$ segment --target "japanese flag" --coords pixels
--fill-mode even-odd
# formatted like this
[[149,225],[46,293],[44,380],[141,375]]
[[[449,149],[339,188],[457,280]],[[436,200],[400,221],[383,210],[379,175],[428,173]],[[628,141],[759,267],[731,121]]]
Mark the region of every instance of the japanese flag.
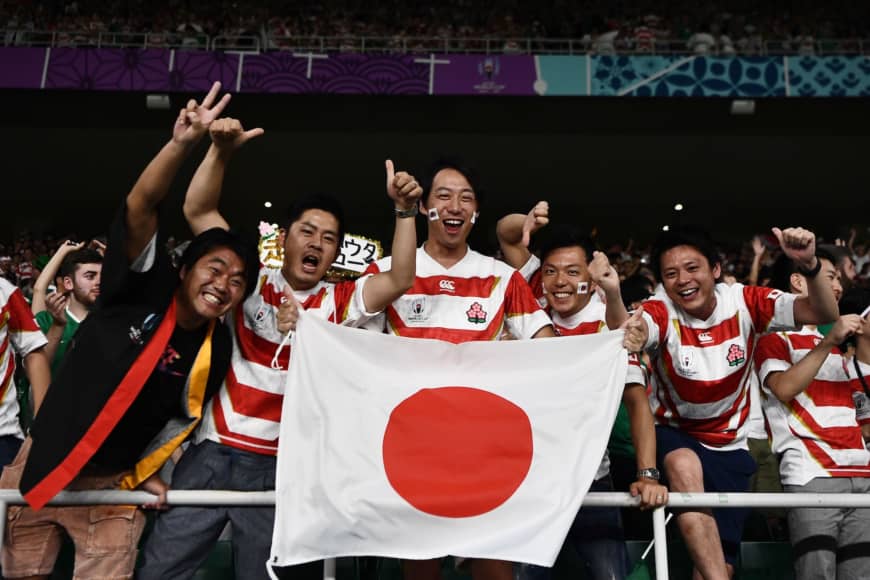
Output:
[[534,340],[454,344],[436,340],[404,338],[333,325],[300,312],[283,406],[277,465],[276,514],[270,565],[285,566],[333,557],[364,555],[419,559],[448,555],[497,559],[552,565],[603,455],[616,414],[627,372],[627,352],[621,347],[623,332]]

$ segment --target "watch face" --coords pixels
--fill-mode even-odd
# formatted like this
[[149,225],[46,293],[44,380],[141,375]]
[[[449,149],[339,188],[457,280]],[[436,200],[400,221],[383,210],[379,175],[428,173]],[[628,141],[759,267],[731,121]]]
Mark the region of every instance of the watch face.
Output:
[[658,469],[654,468],[647,468],[639,471],[636,477],[643,477],[656,480],[660,480],[660,473]]

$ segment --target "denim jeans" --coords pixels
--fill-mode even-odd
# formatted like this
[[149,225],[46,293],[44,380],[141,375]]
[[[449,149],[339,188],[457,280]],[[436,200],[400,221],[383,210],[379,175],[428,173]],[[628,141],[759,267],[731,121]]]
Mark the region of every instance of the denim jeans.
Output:
[[[137,572],[136,578],[148,580],[190,579],[206,559],[227,522],[231,522],[235,578],[240,580],[269,578],[265,564],[269,558],[274,521],[274,507],[241,507],[229,506],[199,507],[177,506],[159,515],[143,549],[142,566]],[[173,472],[171,489],[252,491],[267,491],[275,489],[276,457],[252,453],[206,440],[187,449]]]

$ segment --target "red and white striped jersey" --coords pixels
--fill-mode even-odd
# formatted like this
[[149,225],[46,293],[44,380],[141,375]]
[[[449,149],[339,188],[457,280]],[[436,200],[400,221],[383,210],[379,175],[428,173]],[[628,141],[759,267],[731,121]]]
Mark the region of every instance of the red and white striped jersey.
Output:
[[[280,420],[286,376],[290,358],[290,345],[285,345],[278,358],[280,369],[272,369],[271,362],[283,337],[277,329],[276,317],[283,295],[283,288],[288,285],[280,270],[263,266],[260,270],[257,287],[251,296],[236,308],[230,328],[233,341],[233,349],[230,367],[221,388],[208,404],[197,434],[197,442],[207,439],[251,452],[274,456],[277,451]],[[359,326],[372,315],[365,311],[362,292],[366,277],[356,280],[336,284],[321,282],[307,291],[294,291],[294,297],[302,308],[320,318],[346,325]]]
[[[479,340],[498,340],[504,327],[516,338],[530,338],[540,329],[551,324],[550,319],[538,305],[527,284],[520,274],[505,263],[469,249],[464,257],[450,268],[444,268],[419,247],[416,256],[416,277],[412,288],[388,307],[379,323],[389,331],[398,335],[413,338],[432,338],[457,343]],[[389,270],[391,262],[388,256],[371,265],[367,273]]]
[[643,303],[644,319],[650,329],[646,349],[651,351],[653,387],[650,400],[656,423],[682,429],[710,449],[730,450],[746,448],[746,422],[750,409],[749,393],[751,382],[758,380],[751,362],[758,336],[766,332],[795,329],[793,307],[796,296],[775,289],[753,286],[717,284],[715,288],[716,307],[708,320],[699,320],[676,308],[670,299],[662,293]]
[[19,408],[16,388],[14,384],[14,373],[16,366],[15,356],[23,357],[46,344],[46,340],[37,323],[28,304],[19,289],[5,279],[0,278],[0,436],[12,435],[20,439],[24,438],[19,422]]
[[815,477],[870,477],[870,454],[865,447],[860,426],[870,422],[870,403],[858,379],[854,376],[854,370],[836,349],[832,350],[807,388],[788,403],[781,402],[765,385],[766,378],[773,372],[785,371],[801,360],[824,338],[817,330],[806,327],[799,331],[771,334],[760,337],[754,358],[764,395],[764,409],[772,441],[772,449],[780,458],[780,473],[783,484],[804,485]]

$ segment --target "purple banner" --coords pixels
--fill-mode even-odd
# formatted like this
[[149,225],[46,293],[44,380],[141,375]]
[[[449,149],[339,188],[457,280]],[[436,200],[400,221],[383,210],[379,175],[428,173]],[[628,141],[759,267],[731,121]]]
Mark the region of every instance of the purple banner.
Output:
[[168,89],[169,50],[161,49],[107,49],[85,48],[54,48],[51,53],[46,79],[45,88],[53,88],[91,90],[153,90],[164,91]]
[[413,62],[413,57],[384,55],[370,56],[355,54],[295,54],[288,52],[245,55],[241,88],[243,92],[359,94],[426,94],[428,90],[428,67]]
[[[168,90],[190,92],[207,92],[211,87],[214,81],[220,81],[224,89],[232,92],[236,91],[239,63],[241,56],[236,53],[228,53],[216,51],[197,51],[175,50],[172,72],[168,74]],[[246,55],[246,61],[252,56]]]
[[7,48],[0,51],[0,88],[37,88],[41,86],[42,73],[47,49],[43,48]]
[[434,94],[445,95],[535,95],[534,86],[537,76],[535,70],[534,57],[522,55],[448,55],[434,55]]

